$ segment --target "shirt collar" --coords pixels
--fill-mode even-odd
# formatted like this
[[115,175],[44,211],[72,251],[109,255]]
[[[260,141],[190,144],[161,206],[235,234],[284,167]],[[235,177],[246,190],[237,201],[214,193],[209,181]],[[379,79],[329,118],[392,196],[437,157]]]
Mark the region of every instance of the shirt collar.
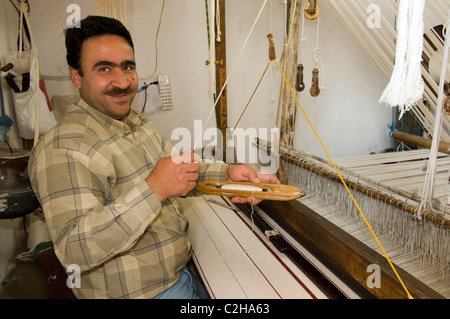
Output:
[[114,119],[91,106],[85,101],[81,98],[77,105],[83,109],[102,126],[108,128],[112,130],[118,134],[129,134],[137,130],[145,121],[145,119],[142,114],[138,114],[135,110],[131,109],[130,113],[127,119],[127,123]]

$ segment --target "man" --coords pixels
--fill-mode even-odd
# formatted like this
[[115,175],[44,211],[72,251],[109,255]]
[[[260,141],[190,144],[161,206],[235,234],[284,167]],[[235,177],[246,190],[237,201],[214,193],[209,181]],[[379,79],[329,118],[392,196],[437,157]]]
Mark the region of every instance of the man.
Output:
[[[81,269],[81,286],[72,290],[77,298],[197,298],[197,291],[186,265],[191,257],[191,244],[187,235],[188,225],[177,197],[191,194],[198,180],[223,180],[280,183],[274,176],[261,174],[247,165],[208,164],[195,162],[191,153],[172,156],[172,146],[160,136],[147,118],[131,109],[138,85],[133,42],[127,29],[118,21],[110,18],[91,16],[81,21],[81,28],[67,29],[66,34],[67,59],[73,84],[79,90],[81,98],[78,104],[71,106],[59,124],[42,138],[33,150],[29,164],[30,180],[42,207],[57,256],[64,268],[73,263]],[[234,198],[234,202],[246,202],[251,198]]]

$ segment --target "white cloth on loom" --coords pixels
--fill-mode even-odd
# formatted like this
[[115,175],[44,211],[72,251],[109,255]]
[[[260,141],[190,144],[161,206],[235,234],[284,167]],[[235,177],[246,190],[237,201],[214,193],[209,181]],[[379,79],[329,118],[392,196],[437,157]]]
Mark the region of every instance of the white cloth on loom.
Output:
[[423,16],[425,4],[425,0],[401,0],[399,5],[398,26],[398,33],[396,53],[394,70],[390,81],[380,99],[380,103],[383,102],[392,107],[398,106],[401,112],[400,119],[407,110],[408,112],[413,105],[423,97],[424,85],[422,77],[421,66],[423,46],[423,37],[424,25]]

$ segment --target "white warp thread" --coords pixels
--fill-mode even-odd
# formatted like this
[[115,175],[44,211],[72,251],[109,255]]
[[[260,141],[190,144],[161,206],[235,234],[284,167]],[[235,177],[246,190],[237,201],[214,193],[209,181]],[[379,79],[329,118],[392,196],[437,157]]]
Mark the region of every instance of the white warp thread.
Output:
[[448,55],[450,47],[449,35],[450,19],[450,11],[449,9],[447,22],[445,24],[443,33],[445,37],[443,61],[441,71],[437,107],[435,118],[434,131],[432,145],[430,151],[429,159],[421,201],[418,212],[419,214],[419,218],[421,218],[420,214],[422,209],[426,209],[433,210],[432,200],[433,202],[436,173],[437,169],[437,158],[439,150],[440,135],[442,128],[444,115],[443,113],[444,91],[444,86],[446,79]]
[[400,119],[405,112],[410,110],[412,106],[423,97],[424,87],[424,83],[422,77],[421,66],[423,46],[423,37],[424,27],[423,16],[425,4],[425,0],[401,0],[399,7],[398,24],[398,33],[396,53],[394,70],[390,81],[383,93],[379,101],[381,103],[383,102],[392,107],[398,106],[401,112]]

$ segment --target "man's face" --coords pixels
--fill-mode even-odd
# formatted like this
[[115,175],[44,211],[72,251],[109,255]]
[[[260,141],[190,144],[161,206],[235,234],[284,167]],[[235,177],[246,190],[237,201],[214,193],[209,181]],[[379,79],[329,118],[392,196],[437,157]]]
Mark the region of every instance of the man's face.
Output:
[[90,38],[84,42],[82,46],[80,66],[82,76],[78,70],[70,68],[70,73],[74,86],[79,89],[81,97],[91,106],[103,113],[111,117],[125,122],[131,108],[131,104],[136,94],[138,85],[134,51],[125,39],[119,36],[111,35]]

